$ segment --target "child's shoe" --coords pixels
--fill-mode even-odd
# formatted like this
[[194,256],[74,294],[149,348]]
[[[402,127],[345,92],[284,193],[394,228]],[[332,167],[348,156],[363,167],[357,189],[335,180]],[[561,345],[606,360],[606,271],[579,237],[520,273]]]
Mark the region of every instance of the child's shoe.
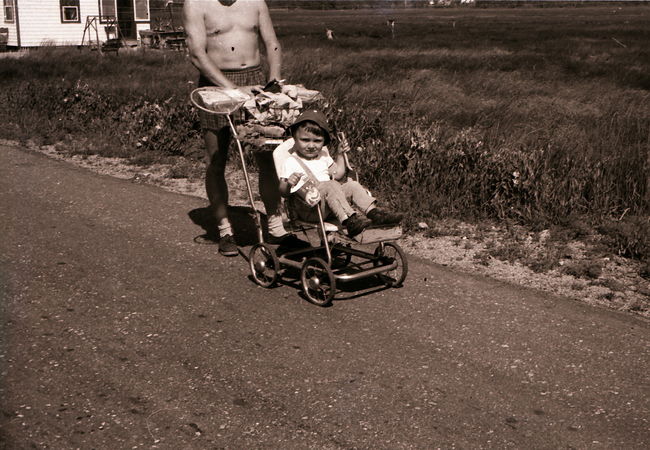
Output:
[[391,225],[399,224],[403,218],[402,214],[390,212],[377,207],[367,213],[367,217],[371,220],[374,225],[386,225],[393,224]]
[[359,234],[372,223],[368,218],[360,216],[359,214],[353,214],[346,220],[344,224],[346,227],[347,232],[349,237],[353,237]]

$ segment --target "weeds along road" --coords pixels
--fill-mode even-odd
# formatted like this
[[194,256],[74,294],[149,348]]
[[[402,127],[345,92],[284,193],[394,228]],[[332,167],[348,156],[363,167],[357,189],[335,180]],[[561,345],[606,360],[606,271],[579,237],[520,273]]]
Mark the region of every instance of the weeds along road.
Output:
[[4,448],[290,448],[630,448],[642,448],[650,441],[648,401],[649,323],[641,319],[454,272],[411,258],[407,286],[341,301],[324,310],[301,300],[292,285],[266,291],[250,281],[244,259],[218,257],[215,246],[196,245],[192,238],[202,231],[188,218],[189,211],[206,206],[201,199],[169,193],[158,188],[102,176],[13,147],[1,147],[0,151],[2,303],[2,408],[0,431]]

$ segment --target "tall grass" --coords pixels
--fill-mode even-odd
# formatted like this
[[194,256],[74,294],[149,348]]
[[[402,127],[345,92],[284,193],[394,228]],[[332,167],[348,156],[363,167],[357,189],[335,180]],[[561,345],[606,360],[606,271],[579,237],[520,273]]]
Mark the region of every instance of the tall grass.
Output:
[[[321,23],[338,30],[338,42],[323,42],[320,28],[298,20],[301,37],[297,45],[287,50],[290,74],[332,95],[332,113],[366,149],[358,155],[367,182],[415,217],[438,216],[512,218],[539,228],[565,221],[567,217],[584,216],[599,220],[649,214],[650,202],[650,71],[650,36],[647,31],[650,20],[649,8],[614,10],[601,8],[585,10],[437,11],[432,15],[406,11],[389,13],[397,19],[397,36],[392,40],[382,20],[386,15],[377,13],[355,27],[356,16],[349,12],[320,16]],[[648,220],[634,222],[643,225],[650,235]]]
[[101,56],[85,51],[56,48],[42,48],[18,59],[3,59],[0,74],[4,88],[0,94],[0,101],[5,106],[0,113],[0,119],[5,125],[2,137],[10,139],[32,139],[42,143],[64,142],[75,150],[106,155],[137,158],[142,152],[150,151],[163,155],[200,155],[199,129],[196,114],[186,100],[192,86],[187,80],[194,72],[184,54],[176,53],[126,53],[119,56]]
[[[540,228],[577,216],[593,222],[632,217],[636,228],[650,231],[647,219],[650,207],[650,7],[522,10],[414,10],[357,12],[351,11],[301,11],[273,13],[277,31],[285,49],[284,74],[288,81],[321,90],[328,99],[326,110],[335,124],[347,132],[355,147],[363,149],[353,156],[365,182],[383,198],[408,214],[411,221],[444,216],[475,220],[483,218],[511,219]],[[3,138],[35,138],[45,142],[65,141],[80,150],[142,159],[142,155],[180,155],[201,158],[201,141],[195,114],[186,100],[197,75],[182,53],[138,53],[101,57],[91,53],[45,49],[19,59],[3,59],[0,67]],[[397,20],[394,40],[385,24],[386,16]],[[335,41],[324,40],[324,28],[334,29]]]

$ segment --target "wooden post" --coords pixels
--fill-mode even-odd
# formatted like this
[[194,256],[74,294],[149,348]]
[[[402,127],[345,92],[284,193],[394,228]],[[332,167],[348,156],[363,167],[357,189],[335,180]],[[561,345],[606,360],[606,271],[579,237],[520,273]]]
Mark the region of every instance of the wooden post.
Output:
[[81,47],[86,43],[86,35],[87,37],[89,46],[92,47],[92,29],[94,28],[96,39],[95,44],[100,55],[102,52],[101,46],[99,40],[98,24],[99,20],[98,16],[87,16],[82,38]]
[[93,17],[93,18],[95,22],[95,26],[96,42],[98,52],[101,56],[103,54],[99,39],[99,30],[98,32],[99,27],[99,23],[100,21],[98,17]]

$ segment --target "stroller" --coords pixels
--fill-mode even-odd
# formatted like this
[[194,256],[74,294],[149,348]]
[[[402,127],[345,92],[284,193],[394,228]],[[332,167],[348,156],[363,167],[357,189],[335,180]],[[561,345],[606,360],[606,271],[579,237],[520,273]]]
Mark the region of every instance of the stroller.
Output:
[[[297,220],[285,201],[291,230],[310,243],[309,247],[292,250],[278,254],[273,246],[264,241],[260,213],[256,210],[241,140],[231,115],[252,98],[243,89],[237,90],[214,87],[197,88],[191,93],[190,98],[194,106],[205,112],[226,115],[238,149],[251,207],[255,213],[257,241],[249,251],[248,260],[252,278],[259,286],[272,289],[282,279],[299,274],[298,279],[305,299],[318,306],[330,306],[337,293],[337,286],[365,279],[372,279],[387,287],[401,287],[408,273],[408,263],[404,252],[395,240],[401,236],[402,231],[400,226],[370,227],[352,239],[343,231],[340,224],[326,221],[320,203],[310,204],[316,211],[317,222],[311,223]],[[278,144],[284,142],[276,137],[261,141],[257,139],[255,145],[269,145],[274,147],[273,155],[276,171],[280,169],[289,153]],[[344,161],[349,174],[355,171],[344,153]],[[345,138],[339,133],[338,139]]]

